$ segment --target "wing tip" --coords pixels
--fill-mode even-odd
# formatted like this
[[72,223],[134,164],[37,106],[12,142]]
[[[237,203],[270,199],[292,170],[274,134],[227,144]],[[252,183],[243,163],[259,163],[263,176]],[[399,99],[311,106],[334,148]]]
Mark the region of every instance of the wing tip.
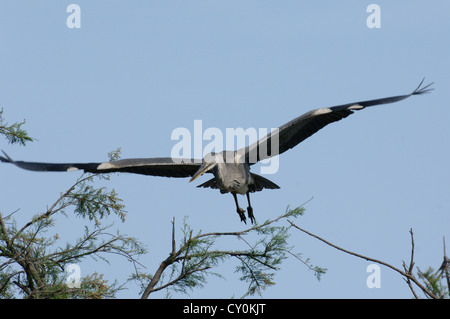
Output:
[[13,159],[9,157],[3,149],[2,152],[5,156],[5,157],[0,156],[0,160],[1,162],[12,163],[15,161],[11,160]]
[[433,82],[432,82],[422,87],[423,82],[424,84],[425,78],[426,77],[424,77],[418,86],[411,94],[412,95],[419,95],[429,93],[435,89],[433,88],[429,88],[435,83]]

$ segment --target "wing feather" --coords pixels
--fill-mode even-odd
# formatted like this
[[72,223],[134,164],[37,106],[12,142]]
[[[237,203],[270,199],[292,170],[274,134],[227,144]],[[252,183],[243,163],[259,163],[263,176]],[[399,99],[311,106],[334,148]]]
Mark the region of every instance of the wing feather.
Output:
[[[357,110],[361,110],[367,107],[383,104],[398,102],[414,95],[418,95],[430,92],[432,83],[422,87],[423,79],[418,87],[409,94],[389,97],[352,103],[326,108],[321,108],[310,111],[300,116],[281,126],[276,130],[247,147],[237,152],[245,152],[245,159],[250,164],[254,164],[258,161],[278,155],[294,147],[330,123],[336,122],[351,115]],[[278,138],[278,147],[272,145],[272,141],[276,141],[273,137]],[[272,149],[276,150],[272,155]]]
[[193,176],[200,166],[202,161],[195,161],[191,159],[187,159],[157,158],[143,158],[125,159],[107,162],[87,163],[49,163],[35,162],[15,161],[10,158],[7,154],[3,152],[5,157],[0,156],[0,161],[10,163],[24,169],[35,171],[68,171],[83,170],[92,173],[102,173],[123,172],[147,175],[169,177],[188,177]]

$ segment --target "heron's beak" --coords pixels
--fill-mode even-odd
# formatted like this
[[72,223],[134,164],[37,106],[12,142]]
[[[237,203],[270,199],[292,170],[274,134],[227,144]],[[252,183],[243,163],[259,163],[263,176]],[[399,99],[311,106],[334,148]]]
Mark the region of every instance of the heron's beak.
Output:
[[202,175],[207,172],[213,167],[214,167],[215,163],[203,163],[198,170],[192,177],[189,182],[191,182],[195,180]]

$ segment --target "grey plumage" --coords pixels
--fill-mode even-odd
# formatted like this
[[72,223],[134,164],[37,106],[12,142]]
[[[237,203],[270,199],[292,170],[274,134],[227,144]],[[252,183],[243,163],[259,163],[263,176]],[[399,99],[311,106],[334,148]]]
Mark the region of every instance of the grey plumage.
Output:
[[[268,158],[281,154],[297,145],[327,125],[347,117],[357,111],[371,106],[397,102],[414,95],[418,95],[430,92],[432,83],[422,87],[423,79],[418,87],[410,94],[352,103],[326,108],[312,110],[298,117],[279,127],[274,133],[270,133],[254,143],[237,151],[225,151],[218,153],[207,154],[201,161],[192,159],[152,158],[144,158],[126,159],[108,162],[84,163],[48,163],[15,161],[3,152],[5,157],[0,156],[0,161],[13,164],[21,168],[34,171],[64,171],[81,170],[92,173],[103,173],[122,172],[165,177],[191,177],[191,182],[206,172],[214,174],[213,178],[199,185],[198,187],[219,189],[221,193],[231,193],[234,198],[237,211],[242,222],[246,222],[245,211],[239,206],[236,194],[246,194],[248,202],[247,212],[252,224],[255,220],[250,202],[249,193],[259,191],[265,188],[270,189],[278,189],[278,185],[263,177],[250,172],[251,165]],[[272,143],[278,142],[275,152],[270,153]],[[266,151],[261,153],[263,146]]]

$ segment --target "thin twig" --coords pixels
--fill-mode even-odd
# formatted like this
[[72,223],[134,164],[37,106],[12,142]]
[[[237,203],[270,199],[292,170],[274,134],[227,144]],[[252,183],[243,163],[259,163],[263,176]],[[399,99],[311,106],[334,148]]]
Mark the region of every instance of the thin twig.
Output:
[[[351,255],[370,261],[383,265],[399,273],[403,276],[412,281],[427,295],[434,299],[439,299],[435,294],[427,289],[411,274],[407,272],[401,270],[385,262],[369,257],[356,253],[349,251],[331,243],[324,239],[320,237],[301,228],[289,220],[287,221],[294,227],[310,236],[315,238],[334,248]],[[412,239],[412,230],[410,231]],[[411,260],[411,264],[413,264],[412,257]]]
[[47,211],[38,217],[24,225],[13,237],[10,241],[13,241],[26,229],[30,226],[44,218],[51,216],[54,213],[58,211],[58,210],[54,211],[54,210],[59,203],[73,191],[78,184],[82,183],[87,180],[92,178],[92,176],[86,176],[88,177],[78,179],[75,184],[72,185],[65,193],[61,195]]
[[447,283],[447,292],[450,298],[450,275],[449,271],[450,265],[450,260],[447,256],[446,254],[446,250],[445,235],[443,238],[443,251],[444,259],[442,264],[440,268],[445,275]]
[[2,217],[2,215],[0,212],[0,232],[3,233],[3,238],[9,248],[12,247],[11,242],[11,241],[8,235],[6,226]]
[[175,233],[175,217],[173,217],[172,224],[172,254],[175,254],[176,250]]
[[[411,241],[411,255],[409,268],[407,268],[405,262],[403,262],[403,266],[405,271],[406,272],[411,276],[413,276],[412,269],[413,271],[414,263],[414,246],[415,248],[413,234],[412,229],[410,229]],[[412,293],[416,299],[420,299],[419,298],[414,289],[411,282],[410,277],[406,277],[406,280],[404,277],[404,279],[408,285]]]

